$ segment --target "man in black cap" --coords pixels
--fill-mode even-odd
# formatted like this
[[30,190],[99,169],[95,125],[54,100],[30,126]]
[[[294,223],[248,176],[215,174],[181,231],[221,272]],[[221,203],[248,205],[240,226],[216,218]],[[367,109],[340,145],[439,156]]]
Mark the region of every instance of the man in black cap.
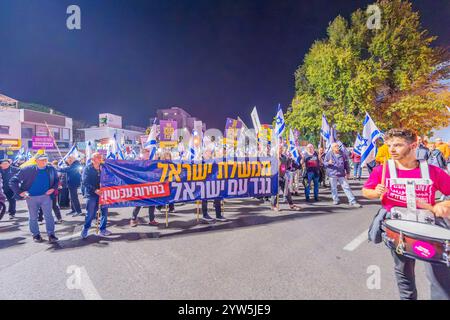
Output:
[[29,212],[29,227],[35,242],[42,242],[43,240],[40,234],[38,219],[38,213],[41,207],[45,218],[46,228],[50,243],[55,243],[58,239],[55,235],[55,223],[52,214],[52,195],[58,187],[58,178],[56,169],[52,166],[48,165],[48,156],[45,154],[40,154],[35,157],[36,165],[31,165],[23,168],[15,175],[11,179],[9,183],[17,198],[26,200]]
[[3,191],[5,195],[8,202],[8,212],[11,220],[15,217],[16,209],[16,200],[14,197],[14,193],[9,186],[9,181],[15,174],[19,172],[19,169],[11,165],[11,161],[8,159],[2,159],[0,162],[0,169],[1,177],[3,181]]

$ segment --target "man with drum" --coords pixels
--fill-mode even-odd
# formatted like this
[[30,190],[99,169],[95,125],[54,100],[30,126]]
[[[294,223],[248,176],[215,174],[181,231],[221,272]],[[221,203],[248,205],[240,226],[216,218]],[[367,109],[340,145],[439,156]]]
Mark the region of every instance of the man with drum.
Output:
[[[417,199],[417,207],[427,209],[433,213],[436,219],[436,225],[449,227],[442,218],[448,218],[450,213],[450,205],[448,201],[435,204],[435,192],[439,191],[446,195],[450,195],[450,176],[440,168],[430,165],[425,162],[420,163],[416,158],[417,136],[411,129],[390,129],[385,136],[385,142],[393,161],[389,163],[390,170],[386,170],[386,165],[375,167],[363,188],[363,195],[369,199],[381,199],[381,203],[384,210],[380,209],[379,213],[386,214],[385,217],[392,218],[391,213],[396,211],[392,208],[401,207],[415,208],[410,199]],[[415,259],[407,257],[400,251],[392,250],[392,254],[395,264],[395,273],[400,293],[400,298],[405,300],[409,299],[413,300],[417,299],[417,291],[415,283]],[[427,276],[431,286],[431,299],[450,299],[450,267],[444,264],[433,263],[425,263]],[[413,189],[409,186],[392,183],[392,175],[397,175],[396,180],[407,179],[417,181],[413,184]],[[424,179],[424,175],[430,176],[428,180]],[[420,223],[416,225],[424,225]]]

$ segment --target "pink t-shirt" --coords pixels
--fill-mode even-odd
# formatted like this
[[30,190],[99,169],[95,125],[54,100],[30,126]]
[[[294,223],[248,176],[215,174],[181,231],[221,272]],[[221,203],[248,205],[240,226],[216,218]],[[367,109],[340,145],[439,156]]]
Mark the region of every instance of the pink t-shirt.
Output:
[[[428,186],[422,185],[416,185],[416,198],[433,205],[435,204],[435,193],[438,190],[445,195],[450,195],[450,176],[443,170],[435,166],[429,164],[429,170],[430,178],[433,182],[433,184]],[[406,185],[391,185],[389,169],[387,166],[385,185],[388,189],[382,199],[382,205],[388,212],[393,206],[406,207]],[[369,189],[375,189],[377,185],[381,183],[383,166],[376,166],[373,170],[370,176],[364,185],[364,188]],[[421,178],[420,167],[410,170],[403,170],[397,169],[397,178]]]

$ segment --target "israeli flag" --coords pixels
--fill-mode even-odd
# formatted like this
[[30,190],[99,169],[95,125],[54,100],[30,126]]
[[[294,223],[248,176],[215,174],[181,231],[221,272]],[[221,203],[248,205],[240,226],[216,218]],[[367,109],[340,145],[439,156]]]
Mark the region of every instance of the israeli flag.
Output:
[[193,135],[190,140],[189,145],[189,158],[192,162],[196,157],[196,152],[194,144],[194,135]]
[[73,145],[72,147],[66,155],[58,162],[58,166],[63,166],[68,157],[72,156],[76,158],[80,157],[79,156],[78,151],[76,145]]
[[26,158],[27,161],[31,159],[32,157],[33,159],[33,156],[31,152],[29,151],[27,151]]
[[22,147],[17,154],[14,159],[14,162],[18,162],[19,161],[26,158],[26,155],[23,147]]
[[361,166],[374,160],[375,156],[376,144],[375,145],[376,140],[382,136],[382,132],[378,129],[374,122],[371,118],[367,112],[363,124],[363,130],[361,140],[362,147],[361,148]]
[[297,164],[300,164],[300,156],[298,151],[296,147],[294,135],[292,129],[290,129],[289,132],[289,150]]
[[358,133],[356,138],[355,141],[353,149],[354,153],[360,156],[361,156],[361,151],[363,146],[365,146],[365,143],[360,134]]
[[150,151],[150,153],[149,160],[153,160],[154,156],[155,157],[157,149],[156,135],[157,127],[156,122],[156,118],[155,118],[149,135],[144,145],[144,149],[149,149]]
[[326,149],[326,153],[327,153],[331,150],[331,146],[333,143],[337,143],[339,147],[339,150],[349,156],[348,152],[345,146],[337,137],[337,131],[335,127],[335,125],[334,125],[330,127],[330,134],[328,143]]
[[279,103],[278,108],[277,114],[276,117],[276,122],[275,131],[277,138],[277,142],[285,130],[285,122],[281,106]]
[[325,116],[325,114],[323,114],[322,117],[322,123],[320,133],[324,140],[326,149],[328,149],[331,144],[331,140],[330,142],[331,136],[331,128]]
[[125,157],[122,149],[117,139],[117,133],[114,133],[113,140],[114,140],[113,145],[113,152],[117,160],[125,160]]
[[93,151],[92,149],[92,145],[91,141],[87,141],[86,143],[85,154],[86,160],[86,164],[89,164],[91,160]]

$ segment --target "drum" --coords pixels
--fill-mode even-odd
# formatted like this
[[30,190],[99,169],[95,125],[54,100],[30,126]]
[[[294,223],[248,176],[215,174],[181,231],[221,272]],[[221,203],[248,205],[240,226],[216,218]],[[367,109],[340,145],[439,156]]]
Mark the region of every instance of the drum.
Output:
[[387,246],[398,254],[411,258],[433,263],[437,263],[444,264],[450,267],[450,230],[436,225],[404,220],[388,219],[383,222],[383,240]]

